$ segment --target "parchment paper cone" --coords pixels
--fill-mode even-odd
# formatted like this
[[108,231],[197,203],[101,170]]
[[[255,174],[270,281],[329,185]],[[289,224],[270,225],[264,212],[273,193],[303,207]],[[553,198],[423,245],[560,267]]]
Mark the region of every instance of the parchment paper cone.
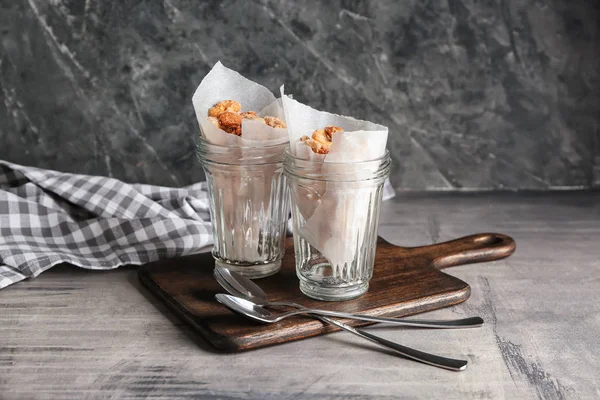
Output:
[[[273,116],[285,120],[281,104],[267,88],[248,79],[218,62],[204,78],[194,93],[192,100],[202,137],[211,144],[231,147],[226,156],[221,156],[220,161],[236,164],[251,157],[267,156],[271,150],[265,148],[264,153],[260,148],[285,143],[289,140],[286,129],[271,127],[261,122],[246,119],[242,120],[242,137],[230,134],[218,128],[208,120],[208,110],[218,102],[224,100],[236,100],[242,105],[242,111],[255,111],[261,116]],[[244,262],[262,262],[264,257],[259,253],[259,240],[265,240],[261,236],[261,227],[264,223],[264,215],[259,215],[259,210],[263,212],[270,209],[271,183],[276,172],[274,167],[264,167],[259,174],[255,169],[232,165],[227,167],[213,168],[214,196],[220,196],[223,209],[224,231],[220,233],[222,239],[228,246],[227,259]],[[254,147],[248,151],[243,147]],[[253,210],[249,214],[248,207]]]
[[[364,179],[372,175],[375,171],[357,163],[382,157],[385,153],[388,134],[388,128],[378,124],[316,110],[285,95],[283,86],[281,86],[281,97],[287,124],[291,150],[297,157],[322,162],[321,171],[325,173],[342,173],[346,179]],[[333,265],[334,274],[339,274],[344,265],[351,262],[355,257],[357,243],[362,243],[369,204],[370,190],[356,190],[355,184],[340,182],[327,182],[324,188],[320,182],[315,181],[314,186],[296,195],[297,205],[306,223],[294,234],[300,234]],[[297,142],[304,135],[310,136],[316,130],[327,126],[338,126],[344,129],[344,133],[334,135],[330,152],[325,156],[315,154],[305,145]]]

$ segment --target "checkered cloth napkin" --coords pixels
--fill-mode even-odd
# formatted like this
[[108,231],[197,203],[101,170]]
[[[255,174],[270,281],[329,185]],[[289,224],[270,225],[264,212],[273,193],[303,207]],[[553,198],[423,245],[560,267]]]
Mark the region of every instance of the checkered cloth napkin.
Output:
[[[112,178],[71,174],[22,166],[0,160],[0,289],[24,279],[34,277],[56,264],[67,263],[87,269],[108,270],[124,265],[139,265],[153,261],[201,252],[213,242],[209,213],[209,204],[205,181],[180,189],[137,184],[128,184]],[[395,196],[392,188],[387,181],[384,190],[384,200]]]
[[204,182],[180,189],[125,183],[112,178],[70,174],[21,166],[0,160],[0,288],[37,275],[57,264],[66,262],[87,269],[112,269],[125,264],[138,265],[161,259],[191,254],[212,243],[212,232],[209,220],[209,203]]

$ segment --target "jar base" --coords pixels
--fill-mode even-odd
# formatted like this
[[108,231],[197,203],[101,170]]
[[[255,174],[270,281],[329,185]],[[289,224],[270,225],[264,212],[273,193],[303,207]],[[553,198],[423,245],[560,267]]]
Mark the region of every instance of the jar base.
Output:
[[368,291],[369,283],[367,282],[359,285],[347,287],[324,287],[309,283],[301,279],[300,282],[300,290],[307,296],[316,300],[331,301],[344,301],[354,299],[360,297]]
[[247,278],[252,279],[258,279],[270,276],[275,274],[280,271],[281,265],[281,260],[270,263],[250,265],[243,265],[227,263],[225,260],[215,259],[215,265],[227,268],[242,275]]

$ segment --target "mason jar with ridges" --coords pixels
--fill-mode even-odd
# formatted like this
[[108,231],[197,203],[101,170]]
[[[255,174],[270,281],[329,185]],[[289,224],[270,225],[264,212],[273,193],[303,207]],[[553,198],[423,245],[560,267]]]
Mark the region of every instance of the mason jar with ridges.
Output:
[[253,279],[271,275],[279,271],[285,250],[286,229],[289,212],[286,179],[283,173],[283,156],[287,143],[272,146],[252,147],[237,147],[214,145],[200,137],[197,149],[197,154],[205,173],[207,181],[214,242],[213,255],[217,265],[222,265]]
[[387,150],[383,157],[374,160],[351,163],[333,163],[300,159],[286,151],[284,162],[284,169],[290,191],[297,275],[300,281],[300,288],[303,293],[310,297],[322,300],[337,301],[355,298],[365,293],[372,276],[378,231],[380,209],[383,193],[383,185],[390,172],[390,158]]

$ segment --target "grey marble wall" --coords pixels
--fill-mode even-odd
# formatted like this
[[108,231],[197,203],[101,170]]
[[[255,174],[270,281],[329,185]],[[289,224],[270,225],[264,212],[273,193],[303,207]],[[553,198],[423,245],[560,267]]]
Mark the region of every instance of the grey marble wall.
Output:
[[108,175],[131,181],[168,185],[184,185],[204,178],[194,156],[194,138],[198,131],[191,103],[194,88],[217,60],[276,91],[281,83],[298,99],[314,107],[376,121],[391,127],[390,147],[394,157],[393,184],[400,189],[415,189],[588,187],[600,184],[600,63],[599,41],[600,7],[597,0],[508,0],[486,1],[469,0],[305,1],[280,0],[244,1],[148,0],[144,1],[0,0],[0,158],[14,162],[81,173]]

